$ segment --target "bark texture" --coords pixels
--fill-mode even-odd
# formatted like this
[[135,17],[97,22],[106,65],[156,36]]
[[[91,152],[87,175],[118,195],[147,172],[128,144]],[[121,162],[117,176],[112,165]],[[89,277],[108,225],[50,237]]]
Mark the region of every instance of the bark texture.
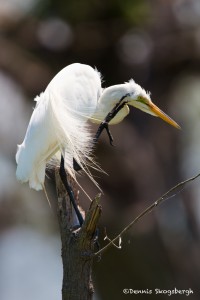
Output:
[[[65,189],[59,175],[59,170],[56,170],[55,174],[56,180],[56,185],[58,201],[57,210],[58,220],[60,229],[62,248],[63,275],[62,296],[62,300],[91,300],[94,292],[94,289],[92,281],[92,269],[97,225],[101,212],[101,207],[99,203],[100,194],[95,198],[91,204],[89,210],[86,215],[82,228],[77,228],[77,219]],[[68,178],[73,189],[75,188],[75,184],[72,179]]]

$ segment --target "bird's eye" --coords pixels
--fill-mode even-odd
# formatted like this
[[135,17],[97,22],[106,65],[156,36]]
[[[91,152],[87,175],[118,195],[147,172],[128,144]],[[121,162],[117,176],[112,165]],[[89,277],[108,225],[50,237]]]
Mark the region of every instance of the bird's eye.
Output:
[[138,96],[137,101],[141,102],[139,103],[143,103],[147,105],[148,105],[149,102],[147,98],[146,100],[146,98],[142,96]]

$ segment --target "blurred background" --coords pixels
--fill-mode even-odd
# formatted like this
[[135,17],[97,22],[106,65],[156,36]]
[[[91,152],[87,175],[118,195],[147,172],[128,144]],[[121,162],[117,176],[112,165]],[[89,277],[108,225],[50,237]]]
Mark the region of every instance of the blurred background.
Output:
[[[97,179],[103,189],[102,204],[103,210],[100,227],[100,245],[104,245],[103,237],[105,227],[109,238],[113,237],[145,208],[178,182],[198,173],[200,169],[199,141],[200,123],[200,0],[194,0],[123,0],[86,0],[82,1],[44,0],[0,0],[0,199],[0,300],[45,300],[61,300],[62,268],[60,254],[60,240],[56,216],[50,209],[43,193],[30,190],[26,184],[22,185],[15,180],[15,156],[17,145],[22,142],[34,105],[34,97],[40,93],[58,71],[67,65],[76,62],[85,63],[97,68],[102,74],[104,87],[133,79],[151,93],[153,101],[181,125],[182,131],[177,130],[160,120],[135,109],[131,109],[131,113],[123,123],[111,128],[114,137],[115,147],[111,147],[105,132],[96,150],[98,161],[109,175],[99,174]],[[94,271],[95,299],[101,300],[130,298],[121,291],[125,288],[140,289],[192,289],[194,294],[189,296],[191,300],[199,299],[200,257],[200,187],[198,179],[185,189],[156,209],[133,228],[122,239],[122,250],[109,249],[103,256],[100,262],[95,262]],[[98,192],[90,182],[83,178],[79,181],[93,198]],[[55,188],[53,180],[48,180],[48,191],[51,197],[55,197]],[[83,208],[88,209],[88,201],[80,197]],[[155,299],[154,295],[142,295],[139,299]],[[160,295],[159,299],[168,299],[168,295]],[[177,295],[175,299],[183,299],[183,295]]]

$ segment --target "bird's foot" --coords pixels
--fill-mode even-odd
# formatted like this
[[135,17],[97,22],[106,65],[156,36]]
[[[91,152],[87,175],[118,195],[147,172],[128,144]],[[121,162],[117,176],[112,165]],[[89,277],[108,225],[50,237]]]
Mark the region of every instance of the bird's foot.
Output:
[[94,139],[94,143],[98,143],[97,142],[103,130],[106,129],[107,135],[108,133],[109,140],[111,145],[114,146],[113,144],[113,140],[114,141],[111,133],[109,127],[108,122],[103,121],[100,125],[98,129]]
[[111,145],[113,146],[113,138],[109,129],[109,125],[108,125],[110,121],[114,118],[121,109],[123,109],[124,105],[128,104],[127,103],[127,101],[124,101],[125,98],[131,95],[127,94],[120,99],[120,100],[115,106],[107,115],[104,120],[100,125],[94,138],[94,142],[95,144],[98,140],[101,134],[104,129],[105,128],[107,132],[109,139]]
[[114,146],[113,141],[114,143],[114,140],[108,125],[108,123],[105,123],[105,127],[103,128],[105,128],[109,138],[110,145],[113,146]]

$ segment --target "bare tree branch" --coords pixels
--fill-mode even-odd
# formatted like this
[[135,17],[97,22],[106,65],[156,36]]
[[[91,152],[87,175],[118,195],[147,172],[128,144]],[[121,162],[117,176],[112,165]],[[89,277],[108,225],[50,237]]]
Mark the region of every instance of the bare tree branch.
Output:
[[192,181],[193,181],[200,176],[200,172],[199,174],[179,183],[173,187],[164,194],[153,203],[149,206],[141,213],[127,226],[113,239],[104,247],[97,252],[96,251],[95,256],[99,256],[100,255],[113,245],[115,245],[115,243],[117,240],[121,241],[121,237],[135,224],[140,220],[146,215],[150,213],[153,209],[157,207],[161,204],[166,200],[173,197],[174,196],[178,193],[182,191],[186,184]]

